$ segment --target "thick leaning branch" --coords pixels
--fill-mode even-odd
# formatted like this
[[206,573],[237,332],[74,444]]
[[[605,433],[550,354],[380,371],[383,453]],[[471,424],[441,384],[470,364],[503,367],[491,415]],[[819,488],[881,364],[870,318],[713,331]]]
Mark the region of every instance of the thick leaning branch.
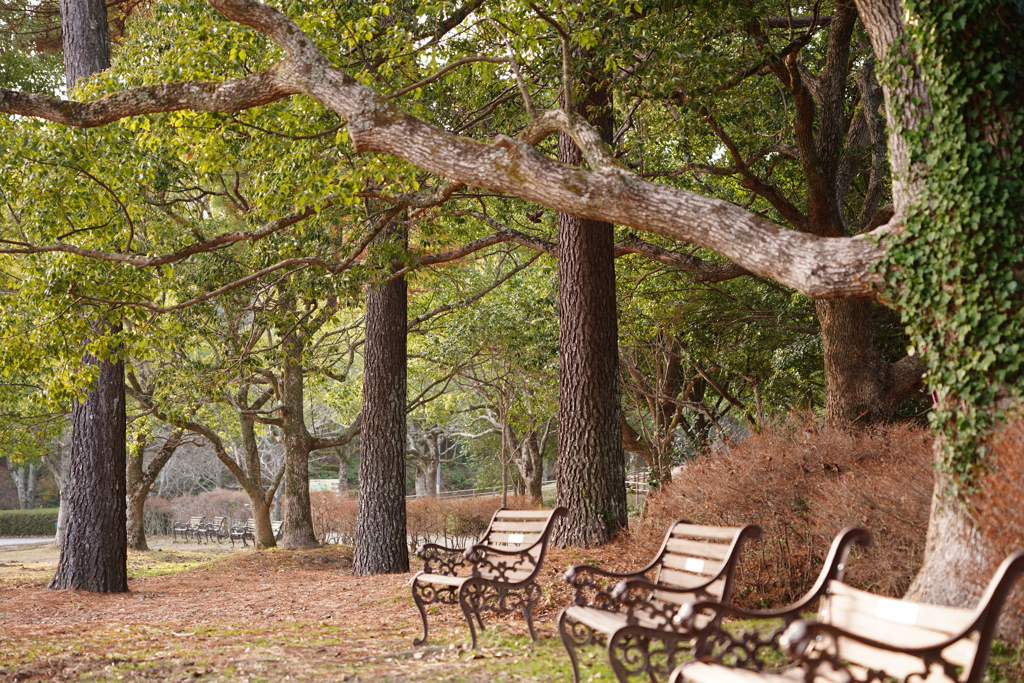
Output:
[[545,157],[525,142],[500,135],[489,145],[444,131],[410,115],[330,64],[301,30],[277,10],[250,0],[209,0],[212,6],[230,19],[266,34],[290,56],[267,72],[224,84],[190,83],[155,86],[125,91],[91,103],[70,103],[53,98],[0,91],[0,112],[40,117],[77,126],[95,126],[128,116],[174,110],[237,111],[303,91],[344,118],[356,151],[386,153],[450,180],[517,196],[562,212],[653,232],[716,251],[750,271],[776,280],[815,298],[873,298],[881,277],[873,271],[883,252],[869,236],[822,238],[789,230],[726,202],[646,181],[625,169],[604,163],[595,172],[571,168]]

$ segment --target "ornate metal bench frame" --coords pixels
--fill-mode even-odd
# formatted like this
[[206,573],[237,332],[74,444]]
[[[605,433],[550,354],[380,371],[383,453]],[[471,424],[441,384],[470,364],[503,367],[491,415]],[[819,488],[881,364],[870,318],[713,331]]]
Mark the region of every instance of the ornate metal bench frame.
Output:
[[[719,599],[726,602],[730,599],[736,567],[742,546],[747,540],[760,538],[763,532],[759,526],[715,527],[694,524],[686,520],[678,520],[669,527],[660,549],[646,566],[633,572],[623,573],[612,572],[592,565],[576,565],[567,572],[565,580],[575,588],[574,603],[563,610],[558,619],[559,634],[572,663],[574,682],[580,683],[579,665],[575,650],[605,640],[610,662],[619,681],[627,683],[629,676],[646,674],[651,680],[668,677],[678,652],[689,652],[690,634],[676,626],[672,620],[681,602],[705,599]],[[659,580],[663,571],[675,573],[675,580],[689,584],[685,586]],[[720,562],[721,566],[703,576],[705,562]],[[654,582],[647,579],[647,575],[654,575]]]
[[[975,610],[952,608],[881,597],[841,584],[847,556],[853,542],[870,545],[870,534],[864,529],[847,529],[834,541],[830,555],[814,587],[802,599],[782,610],[756,612],[711,602],[698,602],[687,606],[675,617],[681,628],[690,628],[697,646],[705,653],[705,661],[683,664],[674,671],[671,683],[722,681],[828,681],[843,680],[852,683],[881,683],[894,680],[903,683],[941,682],[982,683],[1002,607],[1016,579],[1024,572],[1024,550],[1013,553],[1000,565]],[[722,617],[741,619],[782,618],[785,626],[764,637],[752,632],[731,634],[720,626]],[[871,626],[856,633],[829,623],[802,618],[810,604],[819,597],[827,598],[818,616],[825,620],[837,618]],[[785,656],[786,667],[765,671],[767,651]],[[715,617],[703,627],[695,626],[698,615]],[[896,645],[891,641],[902,639],[907,645]]]
[[[558,507],[549,511],[518,511],[499,509],[492,518],[487,530],[478,544],[465,548],[452,548],[430,543],[423,544],[415,554],[425,562],[424,567],[411,581],[412,596],[422,618],[423,636],[412,641],[417,646],[425,642],[428,635],[427,606],[437,603],[459,605],[469,626],[473,649],[477,644],[476,624],[484,630],[482,613],[487,610],[500,614],[522,611],[532,638],[537,640],[532,611],[541,598],[541,589],[535,582],[543,563],[552,531],[557,520],[568,512],[566,508]],[[527,521],[515,522],[506,521],[517,518]],[[532,542],[527,545],[527,536]]]

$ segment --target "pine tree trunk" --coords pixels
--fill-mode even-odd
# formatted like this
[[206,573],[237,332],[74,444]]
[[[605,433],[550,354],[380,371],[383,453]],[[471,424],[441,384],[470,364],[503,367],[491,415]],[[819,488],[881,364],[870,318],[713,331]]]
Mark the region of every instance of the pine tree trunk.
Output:
[[295,330],[283,342],[285,357],[282,375],[283,410],[282,415],[286,464],[284,482],[284,534],[280,546],[286,548],[310,548],[319,546],[313,527],[309,488],[308,463],[311,441],[304,419],[304,375],[302,360],[304,341],[299,330]]
[[[406,523],[405,490],[407,292],[405,278],[399,277],[381,284],[372,284],[367,287],[362,411],[363,423],[359,469],[359,489],[354,569],[358,575],[408,572],[409,568]],[[385,238],[405,240],[395,227]]]
[[[559,342],[559,463],[556,502],[568,508],[568,516],[558,527],[555,541],[560,546],[592,546],[608,542],[628,522],[624,452],[621,440],[621,415],[613,228],[611,224],[559,213],[558,222]],[[609,142],[613,125],[610,92],[596,83],[588,77],[586,99],[576,104],[576,112],[590,121]],[[559,134],[558,161],[579,167],[583,161],[579,148],[567,135]]]
[[[62,505],[66,507],[63,544],[56,574],[50,584],[53,589],[73,588],[101,592],[127,592],[125,468],[126,464],[124,367],[122,361],[107,364],[87,355],[83,363],[98,365],[100,370],[96,385],[83,402],[75,402],[72,412],[72,444]],[[67,89],[72,90],[81,79],[110,67],[110,48],[105,3],[101,0],[61,0],[61,21]],[[102,320],[95,325],[96,331],[106,331],[109,326]]]
[[72,428],[76,437],[72,443],[64,500],[67,510],[65,537],[56,573],[48,587],[55,589],[76,589],[97,592],[124,592],[128,590],[126,564],[126,492],[125,413],[123,364],[102,362],[88,355],[84,362],[99,366],[100,373],[95,386],[83,402],[75,402],[72,411]]
[[63,43],[66,84],[68,92],[75,88],[79,80],[110,67],[110,46],[107,19],[106,4],[101,0],[60,0],[62,39]]

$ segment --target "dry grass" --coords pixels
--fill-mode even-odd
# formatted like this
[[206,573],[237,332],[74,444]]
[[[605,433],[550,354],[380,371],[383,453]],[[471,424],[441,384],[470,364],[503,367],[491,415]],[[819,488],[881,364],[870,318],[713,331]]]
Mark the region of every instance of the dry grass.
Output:
[[716,455],[694,461],[648,502],[646,518],[634,532],[634,542],[645,548],[653,548],[673,519],[688,518],[702,523],[732,525],[756,523],[764,528],[765,538],[747,548],[738,573],[738,603],[762,607],[790,602],[805,592],[815,579],[833,537],[846,526],[862,526],[872,530],[874,547],[856,555],[846,578],[850,583],[885,595],[902,596],[921,563],[932,491],[931,436],[924,430],[902,425],[850,431],[826,428],[801,420],[773,426]]

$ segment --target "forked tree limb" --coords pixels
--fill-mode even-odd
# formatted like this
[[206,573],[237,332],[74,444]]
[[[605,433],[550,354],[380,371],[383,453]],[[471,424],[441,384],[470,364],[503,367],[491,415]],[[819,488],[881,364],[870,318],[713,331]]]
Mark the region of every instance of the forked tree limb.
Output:
[[[187,109],[234,112],[300,93],[309,95],[345,119],[356,152],[379,152],[398,157],[425,170],[458,182],[520,197],[562,212],[653,232],[717,251],[742,267],[792,287],[814,298],[875,298],[882,277],[874,270],[884,251],[870,235],[827,239],[786,229],[730,203],[643,180],[632,172],[608,161],[590,145],[598,169],[590,171],[569,167],[543,156],[527,142],[500,135],[490,145],[450,133],[414,117],[330,64],[304,32],[277,10],[251,0],[210,0],[211,5],[229,19],[261,31],[286,51],[288,57],[266,71],[235,81],[221,83],[191,82],[134,88],[90,103],[74,103],[37,95],[0,90],[0,112],[37,117],[81,127],[101,125],[128,116]],[[572,135],[584,150],[590,142],[570,116],[544,116],[551,129]]]

